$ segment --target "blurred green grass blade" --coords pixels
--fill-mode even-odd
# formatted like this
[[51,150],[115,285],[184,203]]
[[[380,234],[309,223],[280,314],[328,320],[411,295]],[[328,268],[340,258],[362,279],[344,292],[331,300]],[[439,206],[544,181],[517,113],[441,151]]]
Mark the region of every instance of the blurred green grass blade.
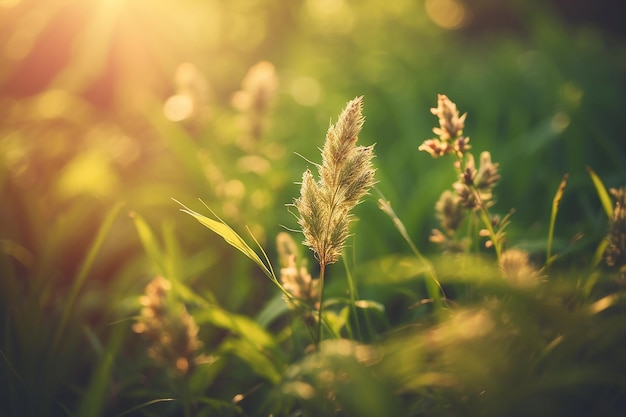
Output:
[[197,312],[193,315],[194,319],[199,326],[208,324],[228,330],[235,334],[251,341],[254,345],[260,349],[275,349],[277,346],[276,342],[272,336],[255,321],[249,317],[228,312],[216,305],[212,305],[202,310]]
[[289,311],[288,304],[279,293],[270,300],[256,317],[256,321],[261,327],[265,328],[272,323],[276,319],[282,315]]
[[232,339],[232,338],[225,341],[221,346],[221,350],[226,353],[234,354],[247,363],[256,374],[265,378],[274,384],[278,384],[282,378],[282,374],[277,368],[270,358],[263,352],[257,349],[246,340],[242,339]]
[[163,253],[159,243],[156,238],[152,230],[143,218],[138,214],[133,211],[130,215],[133,220],[143,246],[150,260],[157,269],[157,272],[163,276],[170,276],[165,266]]
[[556,220],[557,215],[559,207],[569,175],[566,173],[563,177],[558,189],[553,200],[549,227],[548,240],[546,252],[546,259],[545,266],[549,267],[555,259],[551,254],[553,246],[554,231]]
[[[403,223],[394,210],[391,204],[377,187],[374,187],[380,197],[378,200],[379,208],[390,217],[399,233],[407,243],[413,252],[415,256],[425,268],[425,273],[426,277],[425,282],[427,291],[430,297],[439,310],[444,309],[446,296],[440,283],[436,272],[431,263],[419,250],[409,235]],[[498,249],[497,242],[494,242],[496,249]],[[490,227],[489,222],[486,226]]]
[[283,365],[282,355],[274,338],[256,322],[249,317],[230,313],[217,306],[212,306],[194,314],[194,319],[199,326],[208,324],[228,330],[239,338],[229,338],[223,343],[220,349],[236,355],[246,362],[257,374],[266,378],[276,385],[282,377],[278,367]]
[[589,174],[596,189],[599,198],[606,214],[609,219],[611,219],[613,215],[613,204],[611,199],[602,181],[591,167],[586,167],[586,169]]
[[175,223],[172,219],[168,219],[163,222],[161,230],[164,244],[164,250],[166,255],[164,258],[165,267],[170,277],[177,277],[183,280],[186,275],[183,266],[185,264],[183,254],[176,235]]
[[107,345],[105,349],[100,356],[98,363],[92,375],[88,386],[81,398],[76,415],[80,417],[95,417],[103,415],[105,401],[107,397],[114,364],[114,359],[122,344],[123,337],[126,333],[126,326],[114,326]]
[[133,407],[117,415],[116,417],[122,417],[134,412],[142,409],[154,404],[165,402],[177,401],[176,399],[172,398],[160,398],[162,399],[157,399],[151,400]]
[[598,266],[601,262],[604,256],[605,251],[608,246],[609,242],[607,239],[603,239],[599,244],[594,253],[591,264],[593,268],[594,267]]
[[102,223],[98,232],[88,251],[86,256],[81,265],[78,273],[74,280],[68,296],[64,304],[60,321],[54,335],[50,351],[53,356],[64,333],[70,316],[73,310],[76,299],[99,251],[119,212],[125,203],[120,202],[112,208]]

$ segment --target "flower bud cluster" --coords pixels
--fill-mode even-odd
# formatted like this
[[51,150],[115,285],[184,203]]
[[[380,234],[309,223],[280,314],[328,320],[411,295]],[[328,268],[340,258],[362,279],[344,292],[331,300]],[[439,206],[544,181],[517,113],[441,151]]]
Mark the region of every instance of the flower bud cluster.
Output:
[[140,297],[142,308],[139,317],[133,327],[134,332],[142,335],[149,343],[148,356],[162,365],[178,374],[186,374],[194,367],[196,356],[203,343],[197,338],[199,329],[193,318],[187,311],[184,305],[172,303],[168,296],[172,284],[162,276],[157,276],[146,286],[145,295]]

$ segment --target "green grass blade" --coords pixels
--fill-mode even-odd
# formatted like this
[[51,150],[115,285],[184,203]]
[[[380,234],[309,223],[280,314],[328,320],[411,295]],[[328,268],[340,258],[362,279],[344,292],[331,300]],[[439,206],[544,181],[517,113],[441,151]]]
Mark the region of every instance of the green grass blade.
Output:
[[163,276],[168,276],[164,261],[163,253],[159,243],[150,227],[140,215],[134,212],[133,211],[130,215],[133,220],[143,246],[151,262],[157,267],[157,272]]
[[[358,338],[359,342],[363,343],[363,336],[359,324],[358,320],[358,316],[356,308],[357,299],[359,298],[353,276],[350,270],[346,261],[343,261],[345,269],[348,286],[348,290],[350,298],[350,303],[351,311],[353,315],[355,321],[356,327],[356,331]],[[369,325],[369,318],[366,314],[366,319]],[[343,256],[345,260],[346,258],[345,250]],[[349,327],[349,321],[348,324]]]
[[381,191],[374,187],[378,193],[380,197],[378,201],[380,209],[391,218],[396,228],[407,243],[416,257],[425,267],[427,277],[425,281],[427,293],[432,300],[435,306],[440,310],[445,308],[445,294],[438,279],[434,268],[428,259],[422,255],[408,234],[404,225],[393,209],[389,201],[385,199],[385,198]]
[[242,237],[238,234],[229,226],[212,212],[218,220],[211,219],[188,208],[176,200],[175,201],[183,207],[181,211],[185,212],[193,217],[203,225],[222,237],[225,241],[245,255],[259,266],[268,277],[274,281],[275,277],[269,268],[261,259],[257,253],[246,243]]
[[86,256],[81,265],[78,274],[74,280],[68,296],[65,302],[58,327],[55,332],[50,351],[53,356],[64,333],[70,316],[79,293],[99,251],[119,212],[125,203],[121,202],[114,206],[103,221],[97,234],[88,251]]
[[592,168],[586,166],[586,169],[589,174],[596,189],[598,196],[606,214],[609,219],[611,219],[613,215],[613,203],[603,183]]
[[103,410],[108,391],[113,370],[114,359],[122,344],[123,336],[126,330],[126,326],[116,326],[113,330],[109,341],[106,348],[102,353],[85,392],[82,396],[80,402],[76,416],[83,417],[95,417],[103,415]]
[[274,349],[277,347],[276,342],[272,336],[254,320],[246,316],[231,313],[215,305],[213,305],[195,313],[193,318],[199,326],[206,324],[225,329],[248,340],[259,349]]
[[591,262],[592,267],[597,267],[602,261],[604,257],[604,253],[607,247],[608,247],[609,241],[606,239],[602,239],[602,240],[597,247]]

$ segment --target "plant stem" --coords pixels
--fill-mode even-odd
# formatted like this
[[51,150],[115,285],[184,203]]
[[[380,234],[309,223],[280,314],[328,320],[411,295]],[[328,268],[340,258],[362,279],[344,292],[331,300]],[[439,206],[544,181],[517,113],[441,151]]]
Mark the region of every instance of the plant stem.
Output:
[[[351,308],[355,321],[357,334],[358,336],[359,342],[363,342],[362,332],[359,325],[358,316],[356,305],[356,301],[358,296],[354,280],[346,262],[344,262],[346,273],[351,304]],[[365,314],[366,320],[369,322],[367,314]]]
[[318,348],[322,340],[322,327],[323,323],[322,319],[324,296],[324,287],[325,269],[326,265],[322,262],[320,265],[320,296],[318,314],[317,344]]
[[[478,197],[480,202],[480,208],[481,218],[485,227],[489,233],[491,239],[496,253],[497,258],[499,261],[500,257],[502,248],[502,243],[498,238],[492,225],[490,216],[488,211],[485,207],[480,197]],[[478,195],[477,191],[475,191],[477,194]]]

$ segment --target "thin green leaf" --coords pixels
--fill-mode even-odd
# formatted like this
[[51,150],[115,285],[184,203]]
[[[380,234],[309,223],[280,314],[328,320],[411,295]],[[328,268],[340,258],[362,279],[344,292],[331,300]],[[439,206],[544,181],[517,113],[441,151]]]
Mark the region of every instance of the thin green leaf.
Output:
[[131,413],[138,410],[145,408],[149,406],[157,403],[166,402],[177,401],[177,399],[171,398],[164,398],[160,399],[157,399],[151,400],[133,407],[117,415],[116,417],[122,417]]
[[139,214],[132,212],[130,215],[133,220],[143,246],[153,265],[157,268],[157,272],[163,276],[169,276],[164,263],[164,257],[163,252],[158,241],[149,225],[146,222]]
[[[434,301],[435,305],[441,310],[445,307],[445,301],[446,297],[442,287],[438,279],[437,274],[431,263],[418,249],[410,237],[402,221],[397,215],[389,202],[378,188],[374,187],[380,197],[378,201],[380,209],[391,218],[396,228],[412,250],[415,256],[420,262],[426,270],[425,272],[426,276],[425,284],[430,298]],[[491,227],[489,222],[487,226]],[[492,235],[494,235],[492,228]]]
[[586,169],[589,174],[596,189],[598,196],[606,214],[609,219],[611,219],[613,215],[613,203],[603,183],[592,168],[586,166]]
[[255,373],[267,379],[274,384],[278,384],[282,378],[282,373],[278,370],[276,366],[264,352],[256,349],[246,340],[231,338],[222,343],[221,348],[223,352],[234,354],[248,364]]
[[104,405],[107,395],[107,391],[110,385],[114,362],[114,359],[121,346],[125,330],[125,326],[116,326],[113,331],[112,335],[106,348],[100,358],[97,366],[92,375],[86,391],[81,398],[77,414],[82,417],[94,417],[102,415]]
[[227,242],[245,255],[259,266],[267,276],[274,280],[275,276],[271,272],[255,251],[244,241],[244,239],[222,220],[209,208],[211,212],[219,221],[207,217],[188,208],[178,201],[174,200],[183,207],[182,211],[190,215],[200,222],[200,223],[220,236]]
[[113,207],[104,220],[81,265],[78,274],[74,280],[68,296],[65,301],[59,325],[56,329],[54,337],[51,346],[50,353],[54,355],[64,333],[70,316],[73,310],[76,300],[84,282],[93,264],[97,254],[102,246],[106,236],[110,230],[117,215],[125,203],[121,202]]
[[592,259],[592,266],[595,267],[599,265],[602,260],[604,256],[604,253],[609,243],[608,239],[603,239],[600,243],[596,249],[596,250]]
[[256,321],[261,327],[265,328],[269,325],[275,320],[282,315],[289,311],[288,305],[280,294],[278,294],[270,300],[256,317]]
[[194,319],[198,325],[208,324],[228,330],[237,335],[249,340],[254,345],[259,349],[276,349],[276,343],[272,336],[255,321],[249,317],[228,312],[215,304],[194,314]]

